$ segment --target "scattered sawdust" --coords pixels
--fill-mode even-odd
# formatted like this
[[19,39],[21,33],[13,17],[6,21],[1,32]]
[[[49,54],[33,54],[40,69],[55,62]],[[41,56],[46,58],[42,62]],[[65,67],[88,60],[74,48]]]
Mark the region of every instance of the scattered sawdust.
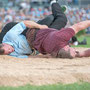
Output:
[[[19,86],[28,84],[35,85],[42,85],[53,84],[62,83],[67,84],[81,81],[90,82],[90,57],[86,58],[85,57],[83,58],[67,59],[63,59],[47,58],[35,58],[21,59],[15,58],[8,56],[0,56],[0,86]],[[83,48],[79,48],[80,50],[84,50]]]

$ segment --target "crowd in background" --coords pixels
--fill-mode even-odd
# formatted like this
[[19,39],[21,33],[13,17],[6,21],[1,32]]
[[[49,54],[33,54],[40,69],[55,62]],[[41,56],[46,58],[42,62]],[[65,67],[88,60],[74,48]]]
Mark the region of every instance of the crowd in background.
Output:
[[[9,2],[8,4],[8,8],[0,8],[0,29],[2,29],[5,24],[13,21],[18,22],[24,20],[32,20],[36,22],[41,19],[50,14],[51,14],[51,8],[49,7],[32,7],[28,1],[24,2],[22,2],[19,4],[18,4],[20,0],[15,0],[15,2],[17,6],[17,8],[12,8],[14,3],[13,2]],[[90,21],[90,6],[89,6],[86,8],[80,8],[76,7],[72,8],[68,6],[67,11],[65,12],[67,16],[68,20],[68,24],[66,25],[73,25],[75,23],[85,20],[89,19]],[[90,34],[90,28],[88,28],[87,30],[87,34],[89,32]],[[48,2],[47,0],[43,0],[46,1],[42,3],[48,3]],[[33,4],[33,1],[38,1],[36,0],[32,0],[31,4]]]
[[[72,25],[81,21],[88,20],[90,20],[90,7],[84,8],[77,8],[79,7],[75,8],[68,7],[68,9],[66,13],[66,15],[68,19],[68,25]],[[90,33],[90,26],[87,30],[86,28],[86,32],[89,33]]]

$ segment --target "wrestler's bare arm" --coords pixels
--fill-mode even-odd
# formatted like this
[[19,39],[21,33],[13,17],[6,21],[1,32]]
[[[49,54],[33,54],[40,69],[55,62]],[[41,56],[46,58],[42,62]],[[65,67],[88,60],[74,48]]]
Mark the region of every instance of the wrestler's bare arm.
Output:
[[76,57],[90,57],[90,49],[87,49],[87,50],[80,52],[77,53]]
[[26,27],[31,28],[35,28],[44,29],[49,27],[46,25],[41,25],[33,21],[31,21],[25,20],[27,21],[23,21],[26,26]]
[[87,21],[83,21],[78,23],[71,26],[69,27],[72,28],[75,32],[75,34],[82,30],[86,29],[87,28],[90,26],[90,20],[85,20]]
[[[73,25],[69,28],[72,28],[75,32],[75,34],[82,30],[86,29],[86,28],[90,27],[90,20],[85,20],[87,21],[83,21]],[[86,50],[82,52],[80,52],[76,54],[76,57],[89,57],[90,55],[90,49],[89,49],[87,50]]]

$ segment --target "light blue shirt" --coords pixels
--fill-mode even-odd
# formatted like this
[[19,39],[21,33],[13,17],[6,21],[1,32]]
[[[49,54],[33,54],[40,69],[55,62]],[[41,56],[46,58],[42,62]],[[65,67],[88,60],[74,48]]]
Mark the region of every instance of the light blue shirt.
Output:
[[2,43],[6,43],[13,46],[14,48],[14,52],[13,52],[10,54],[8,55],[21,58],[28,58],[27,54],[31,54],[32,52],[30,47],[26,39],[26,37],[22,34],[21,34],[26,28],[25,24],[22,22],[21,22],[17,24],[7,32],[3,39]]

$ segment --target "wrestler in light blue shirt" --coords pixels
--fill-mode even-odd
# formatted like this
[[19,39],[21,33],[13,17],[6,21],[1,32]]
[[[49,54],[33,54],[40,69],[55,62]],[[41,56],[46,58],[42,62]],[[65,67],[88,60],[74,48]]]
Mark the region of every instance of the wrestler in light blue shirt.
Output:
[[31,54],[32,52],[30,47],[27,41],[25,36],[22,34],[21,34],[26,28],[25,24],[22,22],[21,22],[17,24],[7,32],[3,39],[2,43],[5,43],[13,46],[14,48],[14,52],[13,52],[10,54],[8,55],[21,58],[28,58],[27,54]]

